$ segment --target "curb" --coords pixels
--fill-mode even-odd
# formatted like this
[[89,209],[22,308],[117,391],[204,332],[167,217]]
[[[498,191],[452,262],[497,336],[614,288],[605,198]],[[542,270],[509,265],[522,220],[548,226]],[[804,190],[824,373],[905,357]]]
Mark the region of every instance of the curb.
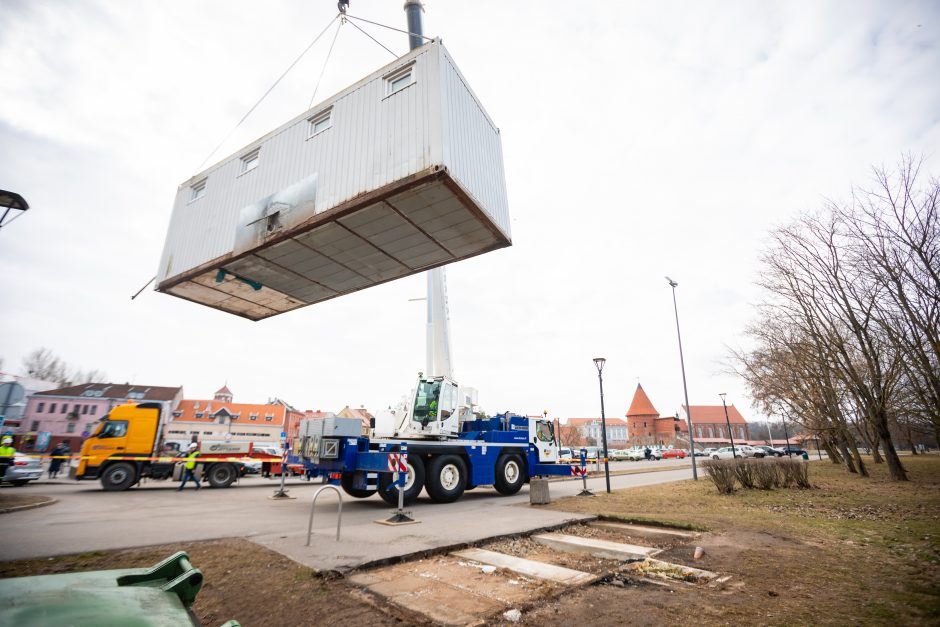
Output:
[[23,505],[4,508],[0,508],[0,514],[4,514],[33,509],[50,505],[57,503],[58,499],[49,497],[49,500]]

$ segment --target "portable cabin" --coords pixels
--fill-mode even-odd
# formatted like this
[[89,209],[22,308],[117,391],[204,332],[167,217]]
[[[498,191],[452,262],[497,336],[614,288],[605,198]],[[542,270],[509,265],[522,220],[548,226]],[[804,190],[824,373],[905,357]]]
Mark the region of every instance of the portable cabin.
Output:
[[179,185],[157,276],[156,290],[241,316],[257,320],[511,245],[509,220],[500,134],[440,41],[434,40],[398,59]]

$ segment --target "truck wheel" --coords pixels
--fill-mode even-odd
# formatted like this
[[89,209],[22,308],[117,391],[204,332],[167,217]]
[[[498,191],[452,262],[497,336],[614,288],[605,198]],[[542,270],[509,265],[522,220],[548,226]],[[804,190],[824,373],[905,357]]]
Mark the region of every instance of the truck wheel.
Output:
[[367,498],[376,493],[376,489],[358,489],[353,487],[355,475],[355,472],[343,472],[341,479],[341,487],[347,494],[355,498]]
[[516,455],[502,455],[497,462],[495,472],[495,479],[494,488],[502,495],[512,495],[518,492],[525,482],[526,474],[526,467],[524,461]]
[[208,473],[208,481],[211,487],[216,488],[227,488],[236,480],[237,472],[233,465],[229,463],[216,463],[211,466]]
[[101,477],[101,482],[104,490],[109,491],[120,491],[127,490],[136,481],[136,471],[130,463],[120,462],[108,466]]
[[[408,455],[406,463],[408,469],[405,482],[404,497],[404,504],[409,505],[413,503],[425,485],[425,467],[421,457]],[[398,503],[398,489],[393,480],[393,473],[386,472],[379,475],[379,488],[378,493],[383,500],[390,505],[397,507]]]
[[457,455],[441,455],[433,458],[429,464],[426,488],[429,495],[435,502],[446,503],[456,501],[464,492],[467,480],[467,471],[465,462]]

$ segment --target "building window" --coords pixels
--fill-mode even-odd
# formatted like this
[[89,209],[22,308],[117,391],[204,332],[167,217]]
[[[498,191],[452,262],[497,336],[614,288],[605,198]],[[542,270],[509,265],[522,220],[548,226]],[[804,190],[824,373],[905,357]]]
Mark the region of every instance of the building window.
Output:
[[256,421],[258,417],[258,414],[252,413],[251,415],[250,413],[249,420],[252,421]]
[[55,413],[56,409],[56,403],[52,403],[50,404],[49,413]]
[[268,414],[268,415],[265,416],[265,420],[269,422],[272,421],[273,421],[273,415]]
[[412,65],[387,77],[386,78],[387,91],[386,95],[389,96],[398,92],[411,85],[414,81],[414,69]]
[[207,179],[202,179],[192,185],[190,189],[191,193],[190,202],[197,200],[205,195],[207,182]]
[[243,174],[249,172],[258,167],[259,163],[260,146],[245,155],[241,159],[241,173]]
[[43,412],[45,403],[43,402],[39,402],[37,406],[36,414],[37,413],[41,413]]
[[68,405],[67,403],[63,403],[62,406],[61,413],[67,413],[68,409]]
[[70,422],[66,425],[66,429],[67,433],[74,433],[75,429],[75,424],[74,422]]
[[40,421],[36,420],[37,421],[32,421],[30,431],[38,431],[39,427]]
[[204,412],[197,412],[195,415],[196,418],[203,418],[204,416]]
[[214,433],[211,431],[203,431],[203,435],[211,435]]
[[97,411],[97,406],[91,406],[91,415],[96,415]]
[[82,414],[85,415],[88,413],[89,407],[88,405],[83,405],[82,408]]
[[328,129],[332,126],[332,106],[331,108],[319,113],[308,119],[309,127],[309,133],[308,137],[312,137],[317,134]]

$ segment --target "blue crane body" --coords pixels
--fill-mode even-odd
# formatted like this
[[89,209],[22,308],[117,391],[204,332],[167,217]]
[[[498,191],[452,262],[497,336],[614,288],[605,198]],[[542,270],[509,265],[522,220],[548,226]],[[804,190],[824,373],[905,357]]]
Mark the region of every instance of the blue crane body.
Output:
[[445,377],[422,378],[420,374],[416,394],[398,409],[395,427],[389,437],[364,436],[360,419],[331,418],[307,420],[302,423],[300,435],[291,446],[290,463],[303,465],[308,476],[325,478],[356,498],[365,498],[377,493],[390,504],[397,504],[398,492],[393,473],[398,468],[404,476],[404,502],[414,502],[423,487],[434,502],[456,501],[466,489],[491,485],[502,495],[515,494],[533,476],[573,476],[572,465],[560,463],[552,421],[505,413],[489,418],[478,418],[472,414],[472,405],[458,402],[460,395],[456,383]]

